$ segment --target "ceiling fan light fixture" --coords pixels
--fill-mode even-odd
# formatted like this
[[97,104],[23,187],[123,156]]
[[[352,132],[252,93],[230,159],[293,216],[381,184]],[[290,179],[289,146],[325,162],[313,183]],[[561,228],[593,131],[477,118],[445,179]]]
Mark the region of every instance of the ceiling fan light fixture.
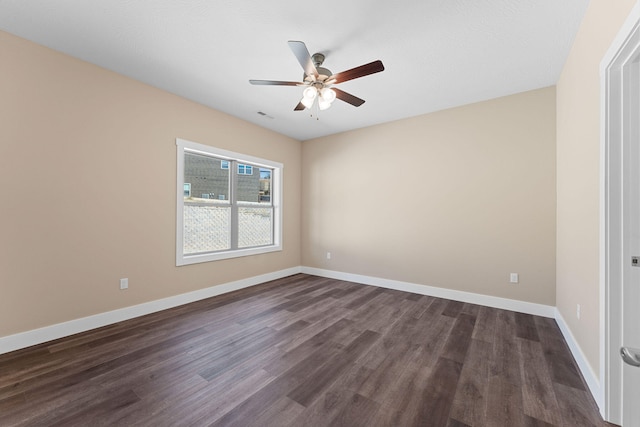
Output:
[[311,103],[317,96],[318,92],[316,88],[312,86],[308,86],[303,92],[303,98],[311,100]]
[[304,96],[303,97],[301,101],[301,102],[307,109],[311,109],[315,99],[315,97],[311,98]]
[[320,97],[319,100],[318,105],[320,110],[324,110],[328,109],[331,105],[331,102],[324,99],[325,98]]
[[321,90],[321,98],[325,101],[331,103],[336,99],[336,95],[335,91],[327,87],[326,87]]

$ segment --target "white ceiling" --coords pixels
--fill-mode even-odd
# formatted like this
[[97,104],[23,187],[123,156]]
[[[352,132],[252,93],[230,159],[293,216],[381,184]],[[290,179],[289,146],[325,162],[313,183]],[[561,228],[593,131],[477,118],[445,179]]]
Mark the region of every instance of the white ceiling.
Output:
[[[305,2],[291,0],[0,0],[0,29],[87,61],[297,139],[304,140],[552,85],[556,83],[589,0],[364,0]],[[302,88],[293,86],[252,86],[248,79],[301,81],[303,70],[286,44],[288,40],[304,40],[311,54],[321,52],[327,57],[323,66],[335,73],[379,59],[384,63],[386,71],[339,84],[339,88],[367,101],[357,108],[338,100],[316,120],[307,111],[293,112],[301,97]]]

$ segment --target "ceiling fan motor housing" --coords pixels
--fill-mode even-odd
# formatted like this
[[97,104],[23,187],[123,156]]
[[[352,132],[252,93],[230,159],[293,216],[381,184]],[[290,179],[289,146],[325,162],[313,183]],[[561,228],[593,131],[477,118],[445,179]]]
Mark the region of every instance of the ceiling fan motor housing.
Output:
[[[321,53],[316,53],[312,55],[312,60],[317,71],[319,75],[328,77],[334,74],[329,70],[325,68],[321,67],[325,59],[325,55]],[[303,81],[304,79],[307,76],[303,76]]]
[[316,67],[317,71],[318,71],[319,75],[323,75],[327,77],[331,76],[332,74],[333,73],[329,70],[325,68],[321,67]]
[[[317,82],[322,82],[329,78],[329,77],[333,75],[333,73],[329,70],[325,68],[321,67],[316,67],[319,77],[317,78]],[[303,81],[312,81],[311,77],[310,77],[305,74],[303,76]]]

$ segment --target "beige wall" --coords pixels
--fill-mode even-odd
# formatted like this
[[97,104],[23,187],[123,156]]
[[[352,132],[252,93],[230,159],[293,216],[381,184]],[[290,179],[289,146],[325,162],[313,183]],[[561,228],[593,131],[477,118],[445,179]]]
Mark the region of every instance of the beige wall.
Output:
[[[303,142],[303,264],[307,266],[397,280],[544,304],[555,305],[555,149],[555,88],[538,90],[314,140]],[[509,272],[520,273],[520,284],[509,283]],[[331,260],[326,259],[326,251],[332,252]]]
[[[600,99],[600,62],[636,1],[634,0],[591,0],[570,54],[557,85],[557,160],[558,164],[557,189],[557,306],[572,332],[595,373],[599,376],[599,314],[599,189]],[[576,317],[576,305],[581,304],[581,320]]]
[[[300,171],[301,143],[5,33],[0,32],[0,179],[3,188],[0,212],[0,337],[11,334],[257,275],[300,265]],[[182,267],[175,267],[175,231],[176,137],[273,160],[284,164],[284,248],[282,252]],[[120,277],[129,277],[130,290],[119,291]]]

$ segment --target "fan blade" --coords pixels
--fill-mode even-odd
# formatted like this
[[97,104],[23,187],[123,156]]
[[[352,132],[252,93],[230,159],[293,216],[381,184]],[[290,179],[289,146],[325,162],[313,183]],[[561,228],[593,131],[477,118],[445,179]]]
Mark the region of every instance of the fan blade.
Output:
[[376,73],[383,71],[385,70],[383,63],[379,60],[348,70],[335,74],[327,79],[336,81],[332,83],[339,83]]
[[358,107],[366,101],[362,99],[341,90],[334,87],[330,88],[336,93],[336,98],[337,98],[352,105],[356,107]]
[[304,85],[304,83],[298,82],[279,81],[263,80],[249,80],[250,84],[257,85],[270,85],[291,86],[295,86]]
[[317,70],[310,55],[308,50],[303,42],[299,41],[288,41],[289,46],[299,62],[307,76],[313,76],[317,78],[318,74]]
[[306,108],[302,103],[303,102],[298,103],[297,105],[294,109],[294,111],[301,111],[305,109]]

